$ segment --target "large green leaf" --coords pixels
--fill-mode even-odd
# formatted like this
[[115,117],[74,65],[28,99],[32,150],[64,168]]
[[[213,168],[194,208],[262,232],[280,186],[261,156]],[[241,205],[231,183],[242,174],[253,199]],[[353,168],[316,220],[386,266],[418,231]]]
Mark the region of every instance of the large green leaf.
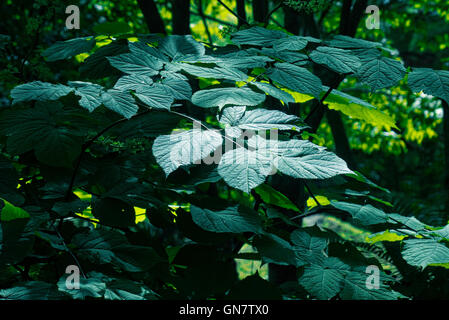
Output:
[[0,222],[0,265],[19,263],[32,252],[35,238],[35,232],[40,223],[33,219],[29,212],[17,207],[16,207],[5,201],[0,199],[0,201],[2,208],[0,213],[1,217]]
[[168,175],[182,165],[194,164],[200,161],[221,146],[222,142],[222,137],[220,133],[210,130],[193,129],[173,133],[169,135],[163,135],[156,138],[152,147],[153,153],[157,161],[167,175]]
[[115,127],[109,131],[113,136],[117,136],[121,140],[125,140],[130,138],[145,137],[156,137],[162,134],[166,134],[170,133],[180,120],[180,118],[173,114],[167,112],[154,110],[147,114],[135,118],[131,121],[125,122]]
[[148,246],[127,244],[123,244],[118,246],[113,249],[114,255],[115,255],[113,263],[122,269],[129,272],[142,272],[150,270],[156,264],[165,262],[153,248]]
[[322,84],[320,79],[305,68],[299,67],[289,63],[276,63],[273,68],[270,68],[267,72],[268,77],[281,85],[299,93],[310,94],[315,97],[318,98],[322,90]]
[[271,30],[264,28],[256,26],[251,28],[239,31],[232,34],[232,41],[237,44],[244,45],[270,46],[272,45],[275,40],[288,37],[286,33],[276,30]]
[[153,76],[157,74],[160,69],[162,69],[163,63],[159,60],[148,54],[140,54],[133,52],[111,57],[107,57],[111,65],[121,71],[128,74],[132,74],[148,76]]
[[342,35],[338,35],[328,42],[329,45],[333,47],[348,49],[366,49],[377,48],[382,46],[382,44],[377,42],[373,42],[361,39],[353,38],[348,36]]
[[30,218],[30,216],[28,212],[23,209],[19,207],[15,206],[9,202],[1,198],[0,197],[0,202],[4,202],[0,206],[0,222],[13,221],[11,220],[20,219],[26,219]]
[[149,55],[159,60],[164,63],[168,63],[169,61],[168,57],[161,52],[161,51],[156,48],[152,46],[150,46],[143,41],[139,41],[141,42],[133,42],[128,44],[129,50],[135,54],[142,55]]
[[59,102],[39,102],[34,109],[28,109],[12,110],[4,115],[0,122],[0,126],[7,137],[7,150],[13,154],[21,154],[33,149],[38,160],[50,166],[67,167],[71,167],[81,150],[82,138],[79,130],[75,125],[70,114],[64,114],[63,107]]
[[149,106],[158,109],[164,109],[169,110],[174,101],[173,93],[167,91],[166,87],[154,85],[150,87],[137,87],[137,92],[139,92],[134,95],[138,98],[143,102]]
[[104,294],[104,298],[107,300],[156,300],[158,297],[158,295],[146,286],[141,283],[125,279],[112,279],[107,283],[107,287]]
[[362,225],[370,225],[386,223],[388,222],[388,215],[381,210],[376,208],[369,204],[367,205],[359,205],[357,204],[338,201],[331,201],[331,205],[340,210],[345,211],[351,214],[352,218],[357,222]]
[[[302,149],[302,151],[300,146],[296,154],[292,154],[284,153],[279,155],[275,160],[277,163],[275,164],[279,171],[285,174],[296,178],[309,179],[325,179],[342,174],[353,173],[348,168],[344,161],[333,153],[326,151],[321,151],[319,152],[315,149],[310,147]],[[294,144],[290,143],[292,148],[297,148]],[[288,148],[288,144],[284,145]]]
[[[375,108],[375,107],[363,100],[334,89],[331,92],[325,101],[329,108],[340,111],[350,117],[355,119],[359,119],[378,127],[383,128],[389,131],[392,127],[397,129],[394,119],[387,114]],[[323,90],[328,91],[328,87],[323,86]],[[323,91],[322,95],[324,95],[324,91]]]
[[443,99],[449,103],[449,71],[443,70],[435,70],[428,68],[414,68],[412,72],[408,76],[408,84],[413,91],[418,92],[422,91],[427,94]]
[[267,184],[263,184],[255,188],[255,192],[259,195],[264,203],[291,210],[298,212],[300,211],[296,205],[292,203],[290,199],[289,199],[283,194]]
[[324,47],[318,47],[310,54],[310,58],[316,63],[324,65],[328,67],[334,71],[341,73],[354,73],[361,65],[360,59],[353,55],[349,50],[345,50],[336,48]]
[[57,213],[61,216],[66,216],[74,212],[83,212],[88,206],[89,208],[89,202],[77,198],[73,200],[66,202],[67,201],[57,202],[53,205],[52,210]]
[[171,57],[173,61],[181,61],[187,58],[196,59],[204,55],[205,51],[205,47],[200,43],[194,40],[191,35],[171,35],[162,39],[159,44],[159,48],[162,52]]
[[31,252],[34,242],[34,228],[33,230],[34,223],[30,223],[30,219],[31,217],[29,213],[23,209],[15,206],[4,199],[0,198],[0,265],[4,265],[6,263],[15,263],[19,262],[27,256]]
[[242,106],[237,106],[235,107],[228,107],[224,109],[220,118],[220,122],[226,127],[227,132],[232,132],[234,136],[238,137],[242,130],[268,130],[272,129],[285,130],[299,130],[308,127],[302,123],[301,119],[296,116],[287,114],[277,110],[271,110],[259,108],[253,110],[245,111],[247,109]]
[[267,94],[279,100],[280,100],[286,104],[289,103],[294,103],[295,101],[293,97],[287,92],[280,89],[268,83],[260,82],[250,82],[250,85],[253,85]]
[[265,179],[272,171],[271,159],[270,156],[261,152],[252,151],[242,147],[224,153],[218,165],[218,172],[223,178],[228,185],[248,193],[254,188],[263,183]]
[[307,46],[308,40],[306,37],[298,36],[287,36],[289,37],[279,39],[274,41],[273,46],[274,49],[279,51],[286,50],[296,51],[304,49]]
[[262,257],[262,261],[265,263],[272,263],[280,265],[287,265],[298,266],[297,261],[295,256],[295,252],[291,244],[287,241],[280,237],[270,233],[264,235],[258,236],[254,240],[253,244],[257,249],[257,250]]
[[242,118],[246,111],[246,107],[244,106],[230,106],[223,109],[221,115],[219,118],[220,123],[224,125],[226,127],[233,127],[237,126],[241,118]]
[[170,176],[168,180],[178,184],[189,186],[197,186],[206,183],[214,183],[219,181],[223,178],[218,174],[216,165],[204,164],[200,165],[193,166],[188,168],[188,173],[185,171],[179,171]]
[[63,298],[63,294],[57,290],[57,288],[54,284],[48,283],[41,281],[27,281],[29,282],[17,283],[12,287],[7,289],[0,289],[0,300],[55,300]]
[[370,275],[362,270],[350,271],[346,276],[343,289],[340,294],[340,297],[345,300],[397,300],[398,298],[405,297],[400,294],[391,290],[384,282],[385,274],[380,271],[379,288],[375,288],[369,289],[367,285],[367,277]]
[[247,208],[230,207],[220,211],[213,211],[208,209],[204,209],[191,205],[191,212],[193,221],[201,228],[208,231],[220,233],[241,233],[246,232],[263,233],[261,220],[257,213]]
[[114,68],[112,68],[107,58],[107,57],[114,56],[124,53],[128,52],[128,45],[127,41],[114,41],[107,45],[101,47],[86,59],[81,66],[80,69],[81,74],[88,77],[96,79],[108,76],[115,75],[119,75],[120,71]]
[[423,269],[430,265],[434,264],[438,264],[449,263],[449,248],[443,244],[438,242],[433,239],[411,239],[404,241],[404,247],[402,253],[403,258],[408,264],[419,267]]
[[321,264],[323,259],[325,258],[325,252],[324,252],[327,247],[328,242],[327,239],[314,235],[311,231],[304,229],[299,229],[292,232],[290,236],[290,239],[293,245],[298,266],[308,264],[310,263],[315,264]]
[[268,57],[264,56],[260,56],[249,52],[245,50],[239,50],[237,51],[225,54],[219,54],[212,56],[213,62],[217,65],[221,67],[228,67],[242,69],[265,67],[266,63],[274,61]]
[[20,85],[11,90],[11,96],[13,99],[13,104],[20,102],[34,100],[42,101],[51,100],[56,100],[63,96],[68,94],[74,90],[67,86],[60,84],[54,84],[38,81],[32,82]]
[[70,275],[63,275],[60,279],[57,284],[59,291],[63,292],[70,295],[74,299],[79,299],[84,300],[88,297],[97,298],[102,298],[104,294],[106,289],[106,285],[102,279],[95,272],[91,272],[86,278],[82,277],[79,278],[79,288],[75,289],[69,289],[67,286],[67,277]]
[[76,246],[79,258],[87,260],[93,263],[102,265],[106,264],[110,264],[129,272],[139,272],[146,271],[159,262],[163,261],[157,254],[153,248],[144,246],[135,245],[131,245],[127,243],[126,237],[117,231],[100,229],[91,231],[86,234],[76,234],[71,243]]
[[183,63],[179,64],[179,68],[192,75],[197,77],[211,79],[222,79],[236,81],[243,81],[247,80],[248,76],[240,70],[234,68],[228,67],[216,67],[210,68],[189,64]]
[[90,51],[94,46],[96,42],[94,37],[83,37],[79,38],[72,39],[65,41],[61,41],[57,42],[43,52],[42,56],[46,57],[46,61],[54,61],[59,60],[66,59],[79,54]]
[[389,58],[381,56],[376,57],[367,61],[363,61],[362,65],[358,69],[356,75],[361,81],[367,84],[374,90],[390,87],[396,85],[400,80],[404,78],[406,71],[405,67],[403,65],[400,61]]
[[129,119],[138,112],[138,107],[132,95],[128,92],[115,89],[110,89],[101,94],[102,101],[105,107]]
[[270,48],[262,48],[261,50],[253,49],[251,50],[254,52],[260,53],[262,54],[270,57],[277,60],[281,60],[283,62],[291,63],[292,65],[301,66],[307,64],[308,60],[308,56],[302,53],[296,51],[282,50],[278,50]]
[[114,86],[115,89],[124,90],[132,90],[138,92],[139,92],[144,89],[150,87],[153,83],[153,81],[151,77],[145,75],[141,75],[133,74],[132,75],[128,75],[120,77]]
[[98,262],[104,264],[113,262],[115,258],[115,255],[112,249],[126,242],[126,238],[118,232],[106,232],[102,229],[93,231],[87,234],[78,234],[74,236],[72,242],[78,249],[81,258],[85,257],[86,259],[95,263]]
[[200,90],[194,93],[192,97],[192,103],[201,107],[206,108],[217,107],[221,108],[228,104],[233,105],[255,106],[261,103],[265,100],[265,94],[259,93],[254,91],[247,87],[239,87],[241,88],[233,87],[227,87],[225,88],[217,88],[204,90]]
[[179,100],[190,100],[192,95],[192,89],[188,81],[183,80],[174,78],[164,78],[161,82],[153,84],[155,87],[159,87],[166,91],[167,95]]
[[120,220],[124,224],[134,225],[134,218],[132,221],[130,217],[146,216],[141,210],[137,215],[137,209],[160,207],[164,202],[157,198],[157,194],[152,187],[145,183],[138,184],[134,182],[136,178],[128,179],[128,182],[123,182],[115,186],[107,192],[103,194],[103,198],[110,198],[113,200],[121,200],[119,201],[113,201],[109,202],[109,205],[115,202],[120,209],[121,207],[121,213],[118,213],[116,209],[112,209],[116,214],[117,224]]
[[239,148],[226,152],[223,156],[218,167],[218,172],[230,186],[237,188],[243,191],[248,192],[252,189],[263,183],[267,175],[274,173],[273,169],[276,168],[282,173],[296,178],[309,179],[326,179],[341,174],[353,173],[348,168],[345,162],[333,153],[324,150],[324,148],[305,140],[297,140],[295,139],[286,141],[266,140],[260,136],[253,136],[248,141],[249,150],[244,148]]
[[84,107],[91,112],[95,109],[102,104],[102,100],[101,95],[103,91],[103,87],[99,85],[88,82],[74,81],[68,81],[68,85],[75,88],[75,95],[82,97],[79,101],[80,106]]
[[247,111],[245,113],[239,120],[237,126],[242,129],[249,130],[267,130],[271,129],[288,130],[297,130],[305,128],[307,126],[303,124],[300,118],[294,115],[290,115],[280,111],[276,110],[271,110],[259,108],[253,110]]
[[426,230],[428,226],[412,216],[403,216],[399,214],[393,213],[389,214],[388,215],[388,223],[397,224],[401,225],[402,227],[405,226],[411,230],[414,230],[418,232]]
[[324,148],[316,145],[306,140],[298,140],[294,139],[285,141],[266,140],[259,136],[254,136],[247,143],[259,151],[268,152],[272,157],[274,166],[282,173],[296,178],[307,179],[326,179],[341,174],[353,173],[348,168],[344,160],[343,160],[331,152],[324,150]]
[[304,268],[304,273],[299,279],[300,284],[310,293],[315,297],[322,300],[329,300],[338,294],[342,289],[344,285],[344,278],[351,268],[336,257],[330,257],[329,258],[323,259],[321,263],[309,265]]

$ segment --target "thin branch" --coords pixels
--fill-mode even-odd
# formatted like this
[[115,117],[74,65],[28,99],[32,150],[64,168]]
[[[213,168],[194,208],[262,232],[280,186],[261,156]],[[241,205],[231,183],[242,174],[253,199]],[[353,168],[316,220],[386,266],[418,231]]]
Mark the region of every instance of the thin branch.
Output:
[[206,33],[208,37],[210,43],[213,44],[213,42],[212,37],[207,24],[207,21],[204,15],[203,9],[203,5],[202,0],[198,0],[198,8],[199,14],[201,18],[205,28]]
[[329,96],[333,89],[336,89],[332,87],[331,86],[322,98],[321,98],[319,102],[321,103],[319,104],[323,104],[324,100]]
[[[206,19],[209,20],[225,25],[231,27],[235,27],[235,24],[210,16],[203,14]],[[191,14],[202,17],[201,16],[198,12],[191,11]]]
[[265,21],[267,21],[268,22],[270,17],[279,9],[282,7],[283,3],[283,1],[279,1],[281,2],[271,10],[267,15],[265,19]]
[[284,28],[284,26],[282,24],[272,17],[271,16],[269,20],[270,20],[279,27]]
[[333,91],[331,90],[337,89],[338,86],[343,80],[347,75],[348,74],[344,74],[337,78],[337,79],[333,85],[331,85],[325,94],[319,101],[305,119],[306,124],[307,122],[316,111],[318,108],[323,107],[323,104],[325,100],[330,94]]
[[[407,225],[400,221],[395,219],[390,216],[388,216],[388,218],[401,225],[405,227],[405,228],[410,230],[416,233],[420,233],[418,231]],[[422,236],[426,238],[428,236],[423,235]]]
[[166,34],[164,22],[154,1],[152,0],[136,0],[139,6],[143,15],[149,31],[151,33],[157,33]]
[[319,107],[323,106],[323,103],[324,101],[328,96],[334,88],[330,87],[323,97],[322,97],[311,111],[307,116],[304,121],[307,123],[307,122],[316,111]]
[[233,15],[243,24],[249,25],[249,23],[243,18],[236,13],[231,9],[221,0],[217,0],[219,3]]
[[302,218],[309,216],[309,215],[318,214],[317,212],[313,211],[308,211],[308,212],[295,216],[290,218],[291,221]]
[[352,1],[350,0],[344,0],[342,6],[342,8],[340,14],[339,33],[342,34],[346,34],[348,33],[348,29],[349,21],[351,18],[351,9]]
[[81,266],[81,265],[78,260],[74,253],[68,248],[64,240],[64,239],[57,228],[54,228],[56,232],[59,239],[61,240],[64,247],[69,254],[70,254],[77,265],[82,275],[86,280],[87,278]]
[[[237,0],[236,2],[236,6],[237,14],[243,18],[246,22],[247,17],[246,15],[245,4],[245,0]],[[240,28],[242,24],[241,20],[239,20],[238,24],[238,28]]]
[[341,213],[341,211],[337,209],[336,209],[322,206],[315,209],[314,207],[312,210],[309,210],[304,213],[290,218],[291,221],[297,219],[302,218],[313,215],[318,214],[324,213],[327,214],[331,213],[335,211],[335,213]]

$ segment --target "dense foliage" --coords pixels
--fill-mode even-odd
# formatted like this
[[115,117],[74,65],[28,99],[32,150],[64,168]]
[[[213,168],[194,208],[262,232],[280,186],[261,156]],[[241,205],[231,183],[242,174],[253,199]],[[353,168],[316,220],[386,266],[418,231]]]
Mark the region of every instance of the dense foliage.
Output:
[[[326,299],[406,299],[448,296],[449,226],[445,222],[435,225],[396,210],[391,192],[360,172],[355,162],[337,149],[337,154],[320,144],[326,134],[313,119],[324,108],[388,132],[399,132],[395,118],[364,99],[337,89],[342,80],[346,89],[364,84],[372,93],[400,85],[410,95],[421,92],[449,102],[449,71],[405,65],[390,46],[345,35],[336,35],[324,38],[295,35],[275,27],[244,25],[230,35],[231,44],[215,45],[196,40],[190,35],[134,34],[120,23],[104,23],[94,28],[95,34],[59,41],[44,50],[41,59],[64,68],[63,60],[85,55],[75,79],[62,82],[44,80],[24,81],[10,90],[11,103],[0,110],[0,298],[11,299]],[[81,271],[79,291],[67,288],[67,266],[74,266]],[[372,268],[379,271],[379,286],[368,286]],[[0,49],[8,45],[9,37],[0,37]],[[385,99],[394,99],[394,93],[388,92]]]

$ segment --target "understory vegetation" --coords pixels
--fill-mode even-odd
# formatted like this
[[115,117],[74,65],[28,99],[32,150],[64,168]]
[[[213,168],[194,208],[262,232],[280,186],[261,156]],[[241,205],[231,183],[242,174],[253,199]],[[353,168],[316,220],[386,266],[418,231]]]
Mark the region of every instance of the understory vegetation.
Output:
[[[0,38],[0,197],[0,299],[109,299],[116,300],[236,299],[396,300],[449,298],[449,137],[448,4],[441,1],[375,2],[381,13],[380,29],[368,29],[365,24],[367,1],[123,1],[116,5],[105,1],[80,2],[80,30],[64,29],[66,1],[8,1],[2,3]],[[69,288],[74,273],[79,272],[78,289]]]

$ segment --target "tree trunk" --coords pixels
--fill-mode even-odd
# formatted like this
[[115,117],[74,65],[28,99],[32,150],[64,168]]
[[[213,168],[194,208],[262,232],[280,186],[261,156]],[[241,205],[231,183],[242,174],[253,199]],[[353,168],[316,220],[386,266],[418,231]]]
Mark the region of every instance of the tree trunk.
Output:
[[305,35],[320,38],[320,33],[313,13],[305,13],[303,12],[299,14],[299,21],[301,22],[299,32],[300,35]]
[[172,22],[173,34],[182,35],[190,34],[190,1],[184,0],[172,0]]
[[266,19],[268,14],[268,7],[269,1],[265,0],[253,0],[253,6],[252,4],[253,10],[253,15],[254,21],[262,23],[267,23]]
[[287,31],[292,33],[293,34],[297,35],[299,32],[299,17],[295,10],[287,6],[283,6],[284,16],[284,26]]
[[137,0],[139,6],[144,16],[148,29],[150,33],[157,33],[166,34],[165,26],[163,21],[160,15],[157,7],[153,0]]
[[[245,0],[237,0],[237,15],[245,21],[247,20],[245,6]],[[238,19],[238,28],[240,28],[243,23],[244,22],[240,19]]]
[[345,129],[344,124],[339,112],[334,110],[327,110],[327,117],[329,125],[330,125],[334,141],[336,148],[336,154],[347,162],[348,166],[352,169],[357,169],[354,161]]

